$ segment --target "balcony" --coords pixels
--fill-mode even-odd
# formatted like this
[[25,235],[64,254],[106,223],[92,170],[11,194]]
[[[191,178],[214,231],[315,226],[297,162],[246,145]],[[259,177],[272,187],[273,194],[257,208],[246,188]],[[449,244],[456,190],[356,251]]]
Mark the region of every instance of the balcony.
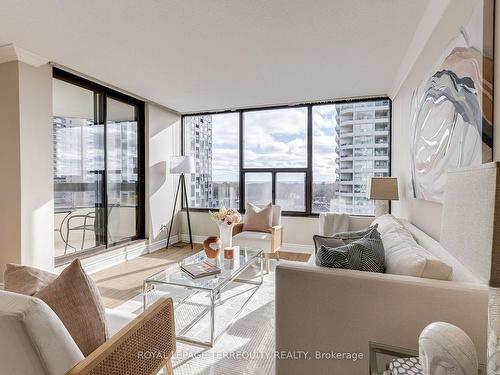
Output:
[[360,109],[371,108],[375,107],[375,102],[368,101],[366,102],[362,102],[356,103],[356,109]]
[[350,132],[341,133],[340,135],[340,139],[341,138],[353,137],[353,132],[352,131]]
[[337,192],[337,195],[343,197],[352,197],[353,193],[351,192],[346,192],[341,191]]
[[354,105],[352,104],[345,104],[340,106],[340,115],[342,115],[348,113],[352,113],[354,110]]

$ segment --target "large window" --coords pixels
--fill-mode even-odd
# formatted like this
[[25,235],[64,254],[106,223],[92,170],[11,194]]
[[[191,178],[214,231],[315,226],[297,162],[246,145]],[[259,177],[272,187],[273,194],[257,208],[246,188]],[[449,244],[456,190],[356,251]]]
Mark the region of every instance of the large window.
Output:
[[239,114],[235,113],[223,114],[192,116],[184,117],[184,146],[185,154],[194,156],[196,173],[191,175],[187,188],[190,207],[201,208],[217,208],[221,206],[228,208],[239,208],[240,201],[239,194],[240,189],[239,180]]
[[268,169],[271,168],[277,169],[286,168],[307,168],[307,107],[249,111],[243,113],[243,163],[245,169],[260,168]]
[[374,215],[374,204],[366,195],[367,181],[373,176],[390,176],[390,101],[385,99],[313,104],[276,108],[250,109],[224,113],[183,116],[184,153],[194,155],[196,162],[196,173],[191,176],[188,195],[191,208],[200,209],[215,208],[222,206],[243,210],[247,202],[262,204],[272,202],[281,206],[285,214],[306,215],[329,211],[347,212],[351,214]]
[[55,70],[53,84],[53,143],[55,247],[56,258],[61,261],[109,247],[122,242],[144,237],[144,184],[143,123],[142,119],[143,103],[114,92],[61,71]]

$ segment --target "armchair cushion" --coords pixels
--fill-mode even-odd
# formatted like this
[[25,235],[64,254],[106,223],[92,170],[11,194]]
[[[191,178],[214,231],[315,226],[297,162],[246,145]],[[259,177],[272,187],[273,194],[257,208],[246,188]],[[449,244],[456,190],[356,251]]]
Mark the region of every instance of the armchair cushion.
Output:
[[239,233],[233,237],[233,244],[243,247],[261,248],[264,251],[270,251],[271,249],[272,234],[270,233],[258,232],[248,231],[244,231]]
[[77,363],[85,358],[62,322],[46,303],[36,298],[20,294],[0,290],[0,362],[2,366],[1,374],[45,375],[63,375]]
[[248,202],[246,208],[243,231],[247,231],[266,232],[270,233],[273,221],[273,208],[271,203],[264,207],[260,208]]
[[134,314],[114,309],[108,309],[107,307],[105,311],[106,315],[106,321],[109,334],[110,338],[138,316]]

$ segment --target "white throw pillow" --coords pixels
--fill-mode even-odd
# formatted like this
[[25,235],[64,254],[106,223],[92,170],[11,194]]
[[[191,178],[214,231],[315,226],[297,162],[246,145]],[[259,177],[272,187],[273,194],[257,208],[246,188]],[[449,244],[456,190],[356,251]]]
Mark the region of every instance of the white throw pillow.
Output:
[[377,218],[372,224],[378,224],[378,230],[381,236],[385,251],[386,273],[413,276],[425,278],[444,280],[449,280],[452,273],[452,267],[437,258],[417,243],[409,231],[395,218],[391,215],[384,215]]

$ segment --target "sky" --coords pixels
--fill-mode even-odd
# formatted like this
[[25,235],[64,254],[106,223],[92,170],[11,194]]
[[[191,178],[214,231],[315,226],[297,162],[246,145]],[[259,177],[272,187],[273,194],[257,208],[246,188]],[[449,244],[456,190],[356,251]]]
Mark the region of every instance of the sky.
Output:
[[[304,107],[273,110],[264,110],[244,112],[244,161],[245,167],[284,167],[307,168],[307,111]],[[239,143],[238,113],[212,115],[213,161],[213,181],[238,181]],[[334,105],[321,105],[313,107],[313,173],[315,182],[335,181],[335,174],[336,143],[335,136],[335,116]],[[297,177],[291,175],[289,179],[293,180]],[[286,180],[285,174],[282,179]]]

